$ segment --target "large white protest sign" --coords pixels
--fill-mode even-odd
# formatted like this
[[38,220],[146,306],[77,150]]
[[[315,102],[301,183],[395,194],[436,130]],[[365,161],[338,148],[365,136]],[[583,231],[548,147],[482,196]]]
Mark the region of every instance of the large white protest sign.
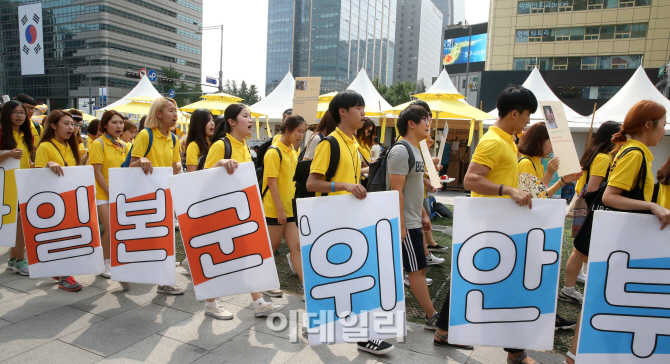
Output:
[[189,263],[197,300],[237,294],[256,292],[280,287],[253,163],[240,163],[233,175],[228,174],[225,168],[216,168],[173,176],[168,179],[174,200],[174,207],[177,214],[185,250]]
[[517,206],[510,198],[456,198],[454,226],[449,326],[449,343],[461,344],[551,350],[553,345],[557,290],[564,222],[565,200],[534,199],[532,209]]
[[670,229],[659,230],[661,226],[657,217],[649,215],[603,211],[596,211],[594,217],[591,239],[588,276],[580,328],[577,363],[593,363],[626,364],[630,363],[663,364],[670,362]]
[[21,58],[21,63],[22,75],[44,74],[44,53],[42,7],[41,2],[36,4],[24,5],[18,7],[18,26],[20,43],[19,47]]
[[0,192],[2,192],[2,199],[0,199],[0,246],[10,247],[14,247],[16,242],[17,218],[17,193],[15,177],[15,170],[19,168],[20,164],[20,160],[12,158],[8,159],[0,163]]
[[174,285],[176,280],[174,246],[174,221],[172,203],[167,178],[174,173],[171,167],[154,168],[151,174],[145,175],[141,168],[109,168],[110,236],[111,278],[116,281],[165,285]]
[[48,168],[30,169],[20,169],[15,171],[19,203],[31,278],[93,274],[103,273],[104,267],[95,199],[94,175],[92,166],[63,167],[64,176],[59,177]]
[[308,335],[310,345],[363,341],[373,339],[404,336],[406,331],[405,322],[405,306],[399,228],[399,197],[396,191],[369,193],[364,200],[357,200],[353,195],[342,195],[325,197],[298,199],[297,205],[304,283],[309,330]]

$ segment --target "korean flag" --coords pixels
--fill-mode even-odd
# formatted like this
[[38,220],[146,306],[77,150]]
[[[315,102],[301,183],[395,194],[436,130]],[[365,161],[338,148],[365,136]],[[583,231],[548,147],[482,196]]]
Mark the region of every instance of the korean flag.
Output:
[[27,5],[18,7],[18,15],[20,39],[20,46],[22,75],[44,74],[44,60],[43,39],[42,16],[42,6],[40,2],[35,4]]

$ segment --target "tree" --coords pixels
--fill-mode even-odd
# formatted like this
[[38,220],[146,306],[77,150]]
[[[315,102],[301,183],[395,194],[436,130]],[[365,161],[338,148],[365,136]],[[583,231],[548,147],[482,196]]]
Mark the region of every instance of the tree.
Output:
[[254,85],[250,86],[244,81],[238,86],[235,80],[226,80],[223,88],[223,92],[224,92],[242,99],[241,102],[245,104],[250,105],[257,103],[261,99],[258,93],[258,88]]
[[394,84],[389,86],[381,83],[379,79],[374,79],[373,84],[382,97],[392,105],[395,106],[405,103],[411,100],[411,95],[417,91],[417,84],[410,82],[405,82]]
[[175,69],[171,65],[168,67],[161,67],[164,77],[174,80],[173,84],[168,83],[166,84],[161,83],[161,92],[166,94],[166,89],[169,90],[168,87],[173,88],[177,94],[174,98],[178,106],[183,106],[200,100],[200,94],[195,93],[191,94],[193,92],[203,93],[201,87],[198,83],[193,86],[189,86],[186,82],[182,81],[177,82],[177,80],[181,80],[183,74]]

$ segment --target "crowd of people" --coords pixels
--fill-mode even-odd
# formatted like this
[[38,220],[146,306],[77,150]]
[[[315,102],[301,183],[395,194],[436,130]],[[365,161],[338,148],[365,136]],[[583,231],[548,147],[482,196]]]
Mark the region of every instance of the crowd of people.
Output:
[[[288,110],[284,113],[280,131],[266,148],[249,148],[245,140],[251,136],[253,124],[249,109],[241,104],[230,104],[222,116],[214,117],[209,110],[200,109],[193,111],[187,136],[183,145],[173,133],[178,117],[178,107],[174,99],[157,98],[138,127],[118,112],[109,110],[88,125],[88,148],[81,142],[82,114],[77,110],[53,110],[41,124],[30,120],[37,104],[30,96],[22,94],[4,104],[0,113],[0,162],[12,158],[20,160],[20,168],[48,168],[59,176],[67,172],[64,166],[93,165],[96,187],[96,202],[99,221],[104,230],[101,241],[105,263],[104,278],[111,277],[110,247],[109,168],[120,168],[129,155],[129,168],[141,168],[148,175],[156,167],[172,167],[174,173],[196,173],[200,169],[222,168],[233,175],[239,164],[254,161],[263,167],[262,183],[259,187],[273,252],[277,250],[283,237],[290,251],[287,257],[291,269],[303,280],[298,227],[295,214],[296,172],[299,161],[310,161],[306,189],[316,196],[352,194],[356,199],[366,199],[366,179],[372,164],[381,161],[386,164],[386,189],[399,192],[402,263],[406,274],[405,281],[425,313],[425,329],[435,331],[433,344],[468,349],[473,347],[449,343],[449,294],[439,311],[434,307],[428,288],[432,281],[426,277],[426,266],[445,262],[431,253],[447,250],[433,240],[426,195],[435,191],[427,176],[427,168],[442,169],[437,157],[430,165],[425,163],[418,143],[430,139],[432,119],[430,107],[418,99],[400,113],[396,126],[399,134],[396,143],[381,151],[374,122],[365,117],[365,99],[354,91],[343,91],[333,98],[325,115],[317,126],[309,126],[303,117]],[[537,123],[528,128],[531,114],[537,111],[538,103],[532,92],[521,86],[510,86],[497,99],[499,117],[479,141],[464,179],[464,186],[474,197],[511,198],[521,207],[532,208],[532,198],[548,198],[568,183],[576,182],[577,198],[584,198],[601,190],[603,204],[623,211],[649,211],[658,217],[662,229],[670,223],[670,160],[658,171],[656,183],[650,171],[653,155],[648,148],[658,144],[665,133],[666,109],[654,101],[641,101],[628,112],[623,125],[613,122],[603,123],[590,141],[581,160],[583,172],[562,177],[551,187],[549,182],[561,163],[558,158],[552,158],[545,169],[540,161],[552,152],[546,123]],[[591,228],[588,218],[575,237],[574,249],[567,264],[565,284],[557,296],[564,301],[582,305],[584,296],[574,288],[576,281],[585,279],[583,265],[588,259]],[[29,275],[22,225],[19,218],[15,247],[11,249],[8,268],[22,275]],[[281,289],[251,293],[255,317],[264,317],[285,308],[263,297],[282,297]],[[358,349],[380,355],[393,350],[393,345],[383,340],[357,342]],[[212,299],[205,301],[205,315],[229,321],[234,316]],[[506,348],[508,364],[535,363],[523,349]],[[546,191],[537,193],[519,187],[520,174],[540,180]],[[54,277],[60,288],[70,292],[83,288],[72,276]],[[183,294],[184,287],[158,285],[157,292],[167,294]],[[577,323],[556,315],[556,329],[574,328]],[[577,338],[575,334],[575,341],[565,360],[573,364]],[[339,148],[339,160],[331,166],[333,148]],[[128,282],[120,282],[124,290],[132,289]],[[181,264],[189,271],[188,259]],[[303,320],[303,333],[307,327],[306,316]],[[313,133],[303,141],[309,129]]]

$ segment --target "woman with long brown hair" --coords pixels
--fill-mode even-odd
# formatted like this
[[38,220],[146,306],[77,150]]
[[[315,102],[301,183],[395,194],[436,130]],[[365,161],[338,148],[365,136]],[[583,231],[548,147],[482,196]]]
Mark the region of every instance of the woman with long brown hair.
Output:
[[367,164],[371,164],[371,148],[374,143],[374,139],[376,136],[375,124],[370,119],[366,117],[364,120],[364,124],[362,128],[358,129],[355,134],[356,140],[358,143],[358,147],[359,151],[364,158]]
[[316,148],[320,141],[326,137],[336,129],[337,125],[331,115],[329,111],[326,111],[324,115],[314,131],[314,132],[306,143],[303,153],[299,156],[299,160],[310,160],[314,158]]

